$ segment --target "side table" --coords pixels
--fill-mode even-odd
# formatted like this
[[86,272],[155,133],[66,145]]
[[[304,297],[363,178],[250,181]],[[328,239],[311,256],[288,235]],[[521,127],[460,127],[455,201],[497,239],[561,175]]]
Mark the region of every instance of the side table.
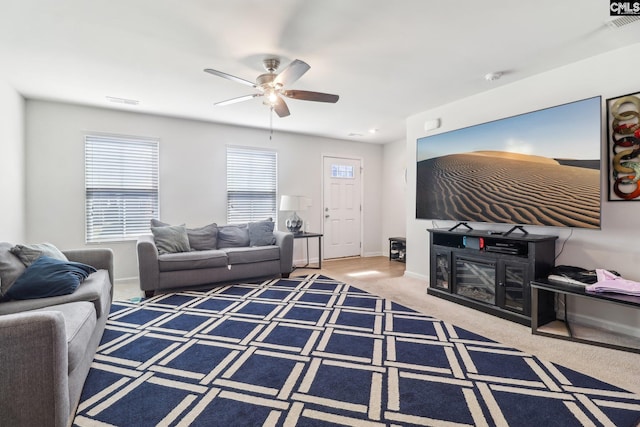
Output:
[[[322,239],[323,235],[322,233],[306,232],[301,232],[297,233],[293,233],[294,239],[306,239],[306,253],[307,261],[306,265],[299,267],[293,267],[296,268],[300,268],[321,269],[322,265]],[[318,265],[314,267],[315,266],[309,266],[310,262],[309,255],[309,238],[318,238]]]
[[[541,280],[531,281],[531,309],[532,315],[531,326],[533,334],[558,338],[616,349],[640,353],[640,337],[633,336],[583,325],[570,324],[567,314],[567,296],[585,299],[602,304],[610,304],[614,306],[609,309],[614,310],[616,305],[629,307],[640,311],[640,297],[613,293],[597,293],[586,291],[584,286],[574,285]],[[547,325],[537,317],[537,308],[544,295],[558,295],[562,298],[564,305],[563,319],[551,322]]]

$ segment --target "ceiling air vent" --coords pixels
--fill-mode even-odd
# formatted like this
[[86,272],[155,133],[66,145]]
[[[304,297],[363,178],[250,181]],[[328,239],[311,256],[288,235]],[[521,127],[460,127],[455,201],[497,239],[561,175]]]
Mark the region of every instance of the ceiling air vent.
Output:
[[106,99],[110,102],[123,104],[132,105],[138,105],[139,101],[137,100],[121,98],[116,97],[106,96]]
[[640,15],[635,15],[633,16],[622,16],[609,21],[605,22],[607,26],[613,29],[619,28],[640,20]]

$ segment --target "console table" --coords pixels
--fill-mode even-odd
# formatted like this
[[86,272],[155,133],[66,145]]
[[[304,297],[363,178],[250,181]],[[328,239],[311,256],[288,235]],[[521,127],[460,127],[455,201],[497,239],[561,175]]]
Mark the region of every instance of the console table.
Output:
[[[296,268],[300,268],[321,269],[322,265],[322,239],[323,235],[322,233],[304,232],[300,232],[298,233],[293,233],[294,239],[306,239],[306,253],[307,261],[306,265],[299,267],[293,267]],[[310,262],[309,255],[309,238],[318,238],[318,263],[317,267],[309,266]]]
[[538,319],[553,319],[555,314],[553,310],[553,299],[542,301],[534,308],[530,305],[530,281],[542,278],[546,278],[554,265],[556,236],[544,235],[502,233],[478,230],[430,229],[430,280],[427,293],[445,299],[529,326],[534,312]]
[[[629,336],[582,325],[572,325],[569,321],[567,315],[567,295],[573,296],[608,305],[633,307],[640,310],[640,297],[621,294],[588,292],[583,285],[568,284],[544,280],[531,281],[531,303],[532,307],[531,328],[533,334],[547,336],[622,350],[640,353],[640,337]],[[555,297],[558,294],[564,301],[563,320],[541,320],[537,315],[538,309],[541,299],[548,301],[550,296]]]

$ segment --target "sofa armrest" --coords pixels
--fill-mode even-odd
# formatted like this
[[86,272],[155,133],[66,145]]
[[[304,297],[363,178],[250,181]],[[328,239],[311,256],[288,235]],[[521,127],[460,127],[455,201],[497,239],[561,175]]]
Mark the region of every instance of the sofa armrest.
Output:
[[68,358],[65,322],[62,313],[51,311],[37,311],[0,316],[0,397],[0,413],[3,425],[24,426],[66,426],[70,416],[68,377]]
[[152,235],[143,235],[138,238],[136,248],[137,248],[139,275],[140,289],[144,291],[150,291],[158,288],[159,278],[159,270],[158,251]]
[[274,230],[274,235],[276,239],[276,245],[280,247],[280,273],[288,275],[293,269],[293,234],[289,232],[279,231],[281,230]]
[[108,271],[110,281],[113,286],[114,282],[114,272],[113,251],[108,248],[86,248],[82,249],[78,249],[64,250],[63,252],[69,261],[78,262],[92,266],[97,269],[103,269]]

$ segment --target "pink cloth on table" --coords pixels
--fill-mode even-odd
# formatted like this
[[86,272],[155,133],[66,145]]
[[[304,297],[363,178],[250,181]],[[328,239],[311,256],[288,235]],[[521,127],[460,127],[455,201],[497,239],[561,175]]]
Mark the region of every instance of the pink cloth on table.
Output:
[[611,292],[636,296],[640,296],[640,283],[625,279],[606,270],[602,269],[596,269],[596,273],[598,281],[591,285],[586,287],[586,291],[597,292]]

